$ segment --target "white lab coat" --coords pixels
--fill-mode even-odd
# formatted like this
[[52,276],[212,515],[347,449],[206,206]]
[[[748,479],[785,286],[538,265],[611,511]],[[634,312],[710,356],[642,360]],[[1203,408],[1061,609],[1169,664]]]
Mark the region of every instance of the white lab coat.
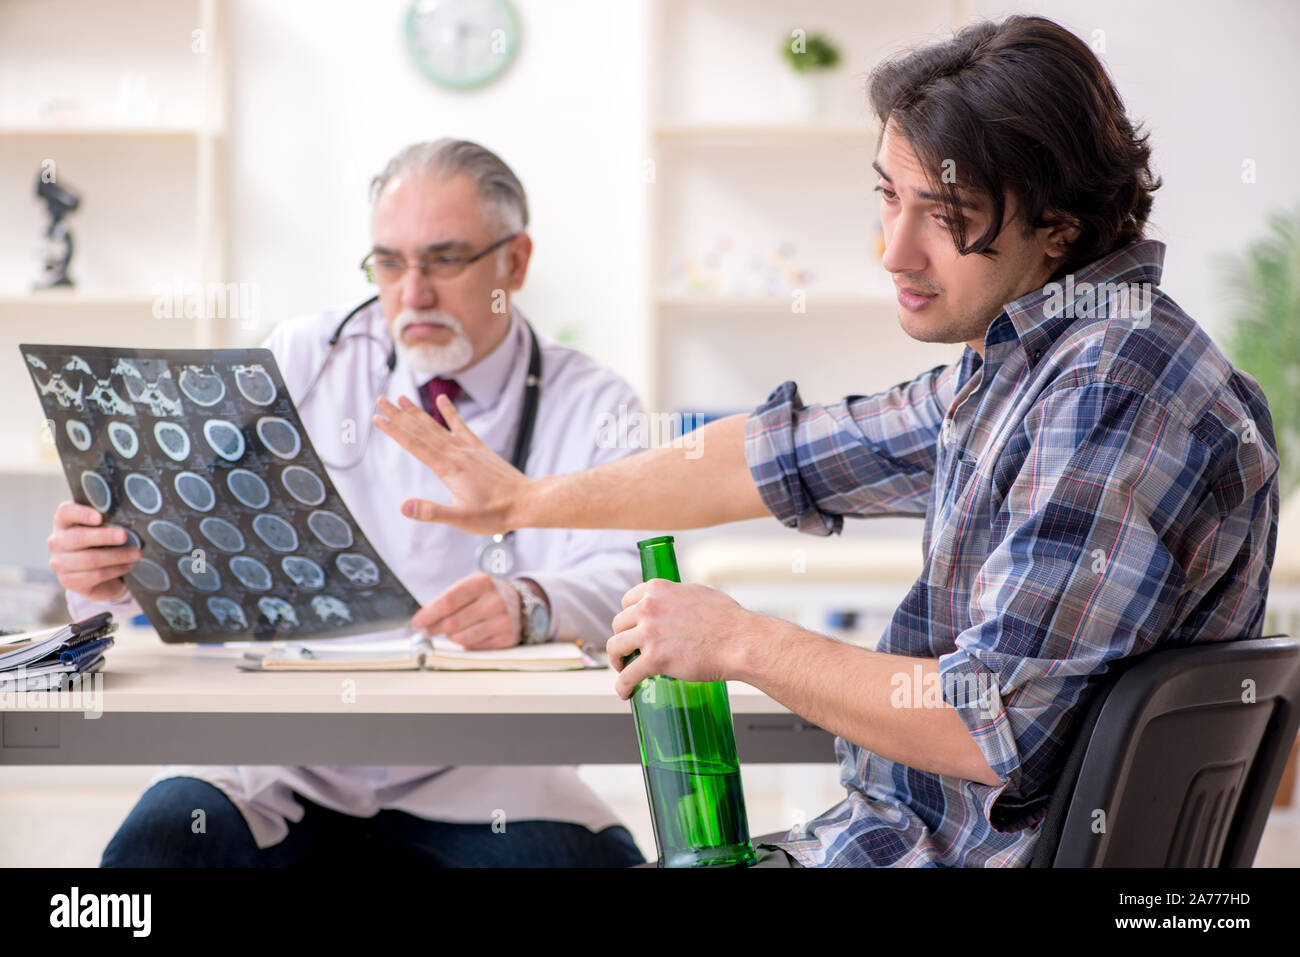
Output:
[[[449,503],[450,494],[434,473],[369,423],[392,341],[377,303],[358,315],[349,324],[317,386],[299,412],[316,451],[326,463],[349,463],[366,447],[361,463],[352,469],[327,468],[338,491],[379,554],[420,603],[427,603],[457,580],[477,570],[477,552],[484,539],[450,527],[413,521],[400,515],[399,504],[411,495]],[[612,810],[580,780],[573,766],[364,767],[167,766],[150,783],[177,775],[202,777],[221,789],[241,809],[259,847],[275,845],[287,835],[286,820],[300,821],[304,810],[293,798],[294,790],[323,806],[359,817],[392,807],[427,819],[467,823],[490,822],[499,808],[511,820],[543,819],[576,822],[595,831],[619,823]],[[649,533],[629,531],[522,529],[515,534],[516,575],[527,575],[545,588],[553,611],[552,637],[579,637],[603,647],[623,593],[641,579],[635,541]],[[544,370],[528,475],[572,473],[627,454],[629,450],[597,447],[602,412],[618,418],[621,405],[630,415],[641,407],[626,381],[580,353],[539,335]],[[464,391],[455,404],[471,431],[508,460],[518,429],[528,357],[528,332],[517,309],[505,338],[494,351],[457,377]],[[296,405],[327,355],[326,341],[346,309],[280,323],[267,341]],[[418,403],[421,377],[399,360],[384,394],[392,401],[403,395]],[[101,605],[69,594],[70,612],[79,619],[108,607],[122,620],[140,612],[134,601]]]

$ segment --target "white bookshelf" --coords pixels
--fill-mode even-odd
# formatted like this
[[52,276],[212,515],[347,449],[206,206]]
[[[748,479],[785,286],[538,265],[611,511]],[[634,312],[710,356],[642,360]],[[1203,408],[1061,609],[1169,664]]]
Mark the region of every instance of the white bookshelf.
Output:
[[[129,4],[96,0],[8,0],[0,6],[0,217],[7,224],[0,237],[0,325],[0,400],[7,412],[0,420],[0,472],[18,477],[57,474],[50,447],[40,442],[40,407],[16,346],[25,341],[180,347],[216,346],[228,340],[220,318],[157,318],[152,307],[161,290],[223,281],[228,247],[223,195],[227,121],[228,53],[222,0],[138,0]],[[57,183],[81,196],[81,206],[64,220],[73,234],[72,289],[35,290],[48,214],[34,192],[37,176],[52,161]]]
[[7,124],[0,127],[0,137],[7,139],[26,138],[47,139],[74,138],[113,138],[174,139],[197,140],[203,133],[200,127],[182,126],[150,125],[131,123],[114,124],[110,123],[61,123],[48,121],[25,124]]
[[134,310],[149,311],[152,305],[152,297],[145,294],[121,293],[85,293],[60,289],[54,289],[37,292],[0,295],[0,307],[21,318],[21,313],[30,310],[56,310],[92,308],[129,308]]

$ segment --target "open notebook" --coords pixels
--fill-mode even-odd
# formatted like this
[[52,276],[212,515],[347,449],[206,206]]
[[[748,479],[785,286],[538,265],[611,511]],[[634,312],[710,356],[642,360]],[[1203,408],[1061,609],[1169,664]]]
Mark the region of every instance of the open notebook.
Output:
[[608,667],[594,654],[590,654],[577,644],[560,642],[472,652],[441,635],[431,638],[415,636],[364,642],[323,641],[315,642],[276,642],[266,648],[247,651],[236,667],[250,671],[369,671],[424,670],[558,671]]

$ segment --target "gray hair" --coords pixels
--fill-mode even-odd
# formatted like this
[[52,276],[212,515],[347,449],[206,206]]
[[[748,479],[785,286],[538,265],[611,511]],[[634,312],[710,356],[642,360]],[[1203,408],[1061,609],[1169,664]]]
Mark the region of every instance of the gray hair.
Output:
[[419,172],[443,179],[459,175],[467,175],[475,185],[486,214],[499,227],[510,232],[520,232],[528,226],[528,209],[524,188],[511,168],[493,152],[472,141],[445,138],[434,141],[412,144],[391,158],[382,171],[371,180],[370,199],[373,204],[389,181],[396,176]]

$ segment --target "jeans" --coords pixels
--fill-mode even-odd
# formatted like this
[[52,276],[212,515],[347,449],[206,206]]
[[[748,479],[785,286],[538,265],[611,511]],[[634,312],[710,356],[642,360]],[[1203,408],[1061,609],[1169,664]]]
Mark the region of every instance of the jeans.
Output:
[[508,821],[498,834],[490,824],[463,824],[431,821],[396,810],[383,810],[373,817],[362,818],[327,809],[296,794],[305,811],[300,822],[287,822],[290,831],[282,842],[264,849],[258,848],[241,812],[220,789],[198,778],[180,777],[159,781],[144,793],[104,850],[100,867],[260,867],[353,866],[359,863],[399,863],[439,867],[621,867],[642,863],[643,856],[625,827],[613,826],[596,833],[574,823],[551,821]]

